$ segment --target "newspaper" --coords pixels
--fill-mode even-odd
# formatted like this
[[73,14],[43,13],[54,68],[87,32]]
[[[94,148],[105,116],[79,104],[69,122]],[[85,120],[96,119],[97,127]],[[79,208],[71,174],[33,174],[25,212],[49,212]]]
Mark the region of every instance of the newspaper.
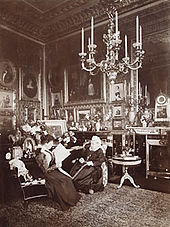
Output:
[[58,145],[57,146],[53,151],[53,152],[55,159],[55,163],[60,163],[64,160],[71,154],[69,150],[67,150],[61,143]]

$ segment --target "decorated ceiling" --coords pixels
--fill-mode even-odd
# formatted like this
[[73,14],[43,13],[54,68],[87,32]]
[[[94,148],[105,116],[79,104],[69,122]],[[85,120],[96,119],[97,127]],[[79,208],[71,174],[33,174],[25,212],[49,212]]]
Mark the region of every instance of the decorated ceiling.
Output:
[[96,22],[98,23],[106,20],[105,10],[112,4],[117,7],[119,14],[124,14],[140,7],[143,7],[147,4],[155,2],[155,0],[89,0],[0,0],[0,26],[3,28],[20,33],[24,35],[42,42],[47,43],[60,38],[74,32],[78,31],[83,26],[85,27],[89,25],[89,23],[91,16],[94,16]]

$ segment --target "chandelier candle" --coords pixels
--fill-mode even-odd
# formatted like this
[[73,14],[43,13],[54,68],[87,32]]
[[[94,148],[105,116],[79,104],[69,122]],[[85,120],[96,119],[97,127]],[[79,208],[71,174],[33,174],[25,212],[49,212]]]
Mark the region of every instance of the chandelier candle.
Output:
[[[91,41],[89,36],[88,41],[88,47],[90,51],[90,49]],[[89,60],[91,60],[91,55],[89,51]]]
[[115,24],[116,36],[116,40],[118,40],[118,12],[116,10],[115,15]]
[[136,42],[138,45],[139,41],[139,17],[137,15],[136,20]]
[[125,58],[127,58],[127,35],[125,35]]
[[142,27],[140,25],[140,49],[142,49]]
[[94,18],[92,16],[91,21],[91,45],[95,44],[94,43]]
[[82,28],[82,54],[84,54],[84,28]]

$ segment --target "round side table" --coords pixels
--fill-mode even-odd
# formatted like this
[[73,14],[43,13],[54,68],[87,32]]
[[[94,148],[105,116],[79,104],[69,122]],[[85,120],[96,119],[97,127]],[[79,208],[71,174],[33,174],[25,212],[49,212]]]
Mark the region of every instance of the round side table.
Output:
[[124,173],[120,181],[120,186],[119,184],[118,189],[121,188],[125,180],[128,179],[135,188],[139,188],[140,186],[135,184],[133,177],[128,173],[128,168],[131,166],[136,166],[140,164],[141,164],[142,160],[139,156],[113,156],[111,160],[110,161],[117,165],[122,165],[120,166],[124,167],[124,171],[123,171]]

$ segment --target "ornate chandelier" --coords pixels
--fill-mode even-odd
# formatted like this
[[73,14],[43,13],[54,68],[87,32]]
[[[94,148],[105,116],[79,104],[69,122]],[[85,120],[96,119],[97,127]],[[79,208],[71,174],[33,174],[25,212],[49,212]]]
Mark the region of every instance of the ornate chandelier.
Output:
[[109,23],[108,27],[107,34],[103,34],[103,41],[106,45],[106,59],[98,63],[95,60],[95,55],[97,46],[94,42],[94,17],[91,18],[91,36],[88,40],[88,49],[87,54],[84,50],[84,28],[82,28],[82,35],[81,39],[82,43],[82,49],[79,55],[81,58],[81,66],[83,70],[88,71],[92,75],[96,75],[96,70],[100,70],[108,76],[110,82],[114,82],[117,77],[117,75],[121,73],[126,74],[129,70],[136,70],[142,67],[142,62],[144,55],[144,50],[142,50],[142,28],[139,24],[139,19],[137,15],[136,20],[136,42],[132,44],[134,51],[134,55],[132,59],[128,58],[127,45],[128,47],[127,35],[125,35],[124,48],[125,52],[125,56],[120,61],[119,56],[119,52],[121,45],[122,41],[120,38],[120,32],[118,28],[118,13],[115,7],[110,8],[112,9],[107,9],[106,12],[109,18]]

